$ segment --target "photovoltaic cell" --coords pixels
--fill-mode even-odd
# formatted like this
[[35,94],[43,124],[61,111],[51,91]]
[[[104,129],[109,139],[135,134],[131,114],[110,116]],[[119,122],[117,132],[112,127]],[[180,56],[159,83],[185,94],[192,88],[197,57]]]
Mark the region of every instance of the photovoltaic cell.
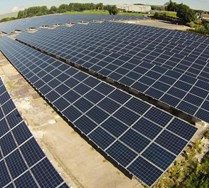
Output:
[[92,132],[89,136],[89,138],[93,140],[93,142],[94,142],[100,147],[103,149],[107,148],[111,143],[115,140],[114,137],[113,137],[102,129],[100,128],[98,128]]
[[[54,169],[49,160],[45,159],[43,159],[43,160],[31,169],[31,170],[38,182],[41,187],[56,187],[62,183],[63,181],[61,177],[54,173]],[[43,175],[44,173],[44,177]]]
[[5,160],[7,164],[11,174],[12,178],[15,178],[20,175],[26,170],[27,170],[27,167],[19,151],[20,150],[15,150],[12,154],[8,156]]
[[145,160],[141,157],[138,157],[128,168],[128,170],[134,174],[138,177],[144,182],[148,185],[150,186],[155,182],[162,172],[162,171],[157,168]]
[[167,131],[163,131],[163,133],[159,135],[159,136],[156,140],[156,142],[162,146],[175,154],[176,154],[180,153],[183,148],[184,144],[185,145],[186,141],[182,139],[181,139],[178,137]]
[[15,180],[14,184],[15,182],[15,186],[20,188],[21,187],[25,187],[38,188],[38,186],[34,180],[31,174],[29,173],[31,172],[27,172],[21,176],[16,180]]
[[2,187],[7,184],[11,181],[11,179],[8,172],[5,164],[4,161],[0,161],[0,170],[1,168],[0,173],[0,178],[1,182],[0,180],[0,186]]
[[133,124],[139,117],[138,115],[128,109],[127,109],[123,107],[121,108],[114,114],[112,115],[115,117],[119,119],[129,126]]
[[166,126],[168,123],[172,118],[172,116],[166,113],[162,113],[162,111],[156,108],[151,108],[145,115],[145,117],[152,121],[157,123],[162,126]]
[[175,155],[172,154],[155,144],[151,144],[145,152],[143,152],[142,156],[144,157],[155,164],[156,165],[160,167],[161,169],[166,170],[175,158]]
[[83,133],[87,134],[93,130],[97,125],[97,124],[84,115],[85,116],[83,116],[76,121],[75,122],[75,126],[79,128]]
[[131,129],[127,131],[120,139],[123,143],[127,144],[130,148],[134,149],[135,151],[139,153],[149,144],[149,140],[142,136],[143,135],[137,134],[133,129],[132,131]]
[[44,154],[36,142],[35,139],[31,138],[33,139],[31,139],[23,145],[20,147],[20,151],[21,151],[28,165],[28,166],[32,166],[33,165],[39,161],[46,156]]
[[9,133],[7,134],[1,138],[0,143],[3,155],[5,156],[7,155],[17,147],[17,146],[11,133]]
[[107,149],[107,153],[121,165],[123,166],[127,166],[136,156],[136,153],[135,153],[129,149],[124,145],[120,142],[119,141],[115,142],[112,146]]
[[190,127],[190,125],[188,123],[180,121],[179,119],[175,119],[168,125],[167,129],[188,140],[190,140],[192,136],[193,136],[196,131],[197,130],[193,127]]
[[142,117],[140,120],[133,125],[133,128],[141,133],[147,137],[151,139],[154,139],[159,133],[162,129],[162,128],[147,119],[146,119]]

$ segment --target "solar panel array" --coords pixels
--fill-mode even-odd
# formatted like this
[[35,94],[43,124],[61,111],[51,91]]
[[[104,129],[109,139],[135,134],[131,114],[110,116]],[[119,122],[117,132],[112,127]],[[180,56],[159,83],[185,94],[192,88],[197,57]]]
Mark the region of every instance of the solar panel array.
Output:
[[[31,45],[57,56],[59,56],[67,60],[107,77],[171,106],[203,121],[209,122],[209,52],[208,37],[201,36],[189,33],[156,28],[145,26],[117,23],[92,23],[87,25],[76,25],[72,27],[60,27],[54,30],[46,30],[31,34],[23,33],[17,37],[17,39]],[[196,72],[192,74],[192,70],[196,70]]]
[[68,187],[49,161],[39,146],[29,130],[27,126],[18,112],[3,83],[0,78],[0,187],[14,187],[18,188],[27,187],[48,187],[52,188],[59,187]]
[[42,26],[51,26],[57,24],[75,23],[80,22],[84,22],[101,21],[120,20],[129,20],[148,19],[144,17],[134,16],[112,15],[86,15],[80,14],[76,15],[58,14],[60,15],[55,15],[41,16],[23,19],[20,19],[12,21],[0,23],[0,31],[7,33],[10,33],[16,30],[20,30],[23,31],[29,28],[38,28]]
[[[209,67],[208,63],[209,55],[209,38],[207,37],[184,32],[138,25],[121,23],[113,23],[109,22],[107,23],[96,23],[85,25],[76,25],[70,28],[68,27],[60,27],[56,29],[48,31],[48,30],[39,32],[34,34],[28,34],[29,40],[35,39],[35,37],[44,38],[44,43],[51,39],[53,43],[59,42],[63,44],[61,47],[65,45],[74,45],[82,48],[82,46],[90,48],[104,50],[120,54],[130,58],[136,59],[140,62],[152,63],[181,73],[185,73],[190,76],[197,78],[204,81],[209,81]],[[17,38],[23,39],[27,37],[27,33],[24,33]],[[54,50],[57,50],[56,45]],[[62,52],[65,56],[65,51]]]
[[24,76],[27,81],[31,83],[46,100],[81,133],[121,167],[140,180],[150,186],[156,181],[171,164],[184,148],[195,133],[197,129],[191,125],[151,105],[106,83],[95,78],[83,72],[42,53],[9,38],[2,38],[0,41],[0,49],[18,71]]

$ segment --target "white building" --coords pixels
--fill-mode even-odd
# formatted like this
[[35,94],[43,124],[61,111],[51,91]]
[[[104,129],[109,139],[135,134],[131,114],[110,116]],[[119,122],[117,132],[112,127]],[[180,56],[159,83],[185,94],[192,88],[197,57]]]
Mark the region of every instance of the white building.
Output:
[[150,11],[151,10],[151,6],[147,5],[130,5],[124,4],[122,5],[116,5],[119,10],[127,12],[140,12],[145,13]]

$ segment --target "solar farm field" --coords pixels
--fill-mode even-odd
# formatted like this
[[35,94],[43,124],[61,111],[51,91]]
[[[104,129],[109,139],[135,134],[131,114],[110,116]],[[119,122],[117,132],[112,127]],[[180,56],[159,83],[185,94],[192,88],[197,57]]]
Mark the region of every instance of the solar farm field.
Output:
[[[169,168],[191,141],[198,131],[196,123],[209,124],[209,64],[209,38],[190,33],[147,26],[124,23],[124,20],[146,20],[146,18],[138,17],[99,15],[54,15],[49,16],[33,18],[0,24],[0,30],[8,35],[0,38],[0,50],[10,63],[49,105],[86,141],[111,163],[129,177],[133,177],[143,184],[152,187]],[[56,174],[55,178],[49,177],[56,182],[50,187],[55,187],[59,185],[63,187],[68,185]],[[4,97],[6,91],[2,90],[1,101],[1,108],[8,99]],[[14,185],[15,178],[9,173],[7,182],[1,186],[6,186],[11,180]],[[1,146],[2,164],[6,157],[2,142]],[[35,183],[43,187],[45,183],[37,179]],[[36,32],[27,32],[27,28],[37,28]],[[20,34],[12,36],[12,31],[21,30]],[[4,171],[13,173],[12,167],[7,167]],[[1,132],[4,136],[4,128],[0,127]],[[6,114],[2,112],[2,117],[7,118]],[[46,169],[46,173],[50,173],[50,169]],[[9,108],[8,113],[14,111]],[[25,135],[24,130],[19,130]],[[50,27],[56,25],[54,29]]]

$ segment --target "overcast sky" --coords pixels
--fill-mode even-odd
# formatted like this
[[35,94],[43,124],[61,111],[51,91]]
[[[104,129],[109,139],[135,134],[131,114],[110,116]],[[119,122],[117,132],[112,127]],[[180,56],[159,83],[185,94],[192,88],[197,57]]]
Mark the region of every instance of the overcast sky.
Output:
[[[88,2],[99,3],[101,2],[105,4],[127,4],[142,3],[147,4],[162,5],[168,1],[169,0],[125,0],[127,1],[121,0],[76,0],[72,1],[66,0],[7,0],[3,2],[1,2],[0,9],[0,14],[2,14],[11,12],[15,12],[21,9],[23,9],[32,6],[36,6],[45,5],[49,6],[54,5],[59,5],[64,3],[77,2],[84,3]],[[183,3],[188,5],[192,8],[196,9],[209,10],[209,0],[172,0],[179,3]]]

